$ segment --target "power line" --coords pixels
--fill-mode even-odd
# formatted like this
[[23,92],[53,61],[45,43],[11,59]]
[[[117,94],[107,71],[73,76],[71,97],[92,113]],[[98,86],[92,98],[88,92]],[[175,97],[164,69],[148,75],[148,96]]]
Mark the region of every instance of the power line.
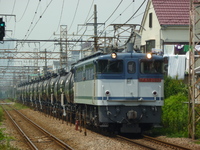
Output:
[[[63,0],[61,7],[60,19],[59,20],[58,26],[55,32],[57,32],[60,26],[61,21],[63,12],[64,4],[65,0]],[[49,40],[52,38],[53,34],[49,37]],[[45,43],[42,45],[41,46],[40,48],[41,48],[47,43]],[[53,44],[48,47],[47,48],[51,47]]]
[[[93,13],[92,16],[88,18],[89,15],[92,9],[92,8],[94,2],[94,0],[92,2],[89,10],[86,18],[84,24],[88,23],[92,18],[94,15]],[[87,25],[85,29],[85,30],[82,34],[77,41],[83,40],[82,39],[82,38],[87,30]],[[79,42],[76,42],[71,48],[73,49],[77,44]],[[78,31],[77,29],[77,35],[83,28],[83,27]],[[74,37],[73,35],[72,38]]]
[[[15,0],[13,6],[11,14],[13,14],[14,8],[15,8],[16,0]],[[10,21],[11,17],[10,18],[8,22]]]
[[34,20],[36,15],[41,1],[39,1],[34,15],[32,19],[31,23],[24,37],[24,39],[25,39],[28,33],[29,32]]
[[143,2],[135,12],[124,24],[128,24],[126,23],[129,22],[135,15],[141,8],[144,4],[146,1],[146,0],[143,1]]
[[[94,0],[92,2],[89,10],[86,18],[84,24],[88,23],[92,18],[94,15],[95,14],[90,15],[92,16],[88,18],[89,15],[92,9],[92,8],[94,1]],[[83,29],[83,25],[82,28],[78,31],[77,29],[77,34]],[[82,34],[81,38],[83,36]],[[85,32],[85,31],[84,30],[84,32]]]
[[60,24],[62,17],[64,5],[65,0],[63,0],[62,5],[60,17],[59,21],[58,26],[55,32],[57,32],[60,26]]
[[[125,8],[121,14],[120,12],[120,14],[115,20],[111,22],[111,24],[120,16],[129,8],[134,1],[133,1],[128,5],[129,6]],[[103,33],[109,26],[108,24],[108,26],[104,28],[102,32],[97,36],[100,37]],[[117,6],[115,10],[116,10],[121,3],[123,1],[121,1],[118,6]],[[109,18],[110,20],[111,15],[105,22],[105,24],[108,20]],[[113,14],[115,12],[114,10]]]
[[23,13],[23,14],[19,20],[19,21],[16,22],[20,22],[22,18],[23,18],[26,11],[28,7],[30,0],[28,0],[27,4]]
[[113,15],[119,7],[123,1],[123,0],[120,1],[120,2],[113,12],[104,23],[106,23]]
[[71,29],[73,23],[78,9],[79,3],[80,0],[78,0],[75,12],[73,18],[73,19],[68,31]]
[[123,12],[119,14],[119,16],[112,21],[111,24],[115,21],[121,16],[122,16],[122,15],[131,5],[134,1],[132,1],[123,11]]
[[46,7],[41,16],[40,16],[35,24],[30,32],[26,38],[27,39],[30,35],[40,20],[46,11],[49,6],[53,0],[51,0],[47,6]]

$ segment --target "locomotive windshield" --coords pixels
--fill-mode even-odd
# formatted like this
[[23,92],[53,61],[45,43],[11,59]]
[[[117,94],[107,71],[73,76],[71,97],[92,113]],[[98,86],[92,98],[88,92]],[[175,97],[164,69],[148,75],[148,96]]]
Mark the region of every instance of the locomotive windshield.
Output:
[[111,61],[109,60],[99,60],[97,64],[97,73],[122,73],[123,71],[123,61],[121,60],[115,60]]
[[152,61],[148,61],[142,60],[140,64],[140,67],[141,73],[146,74],[162,74],[163,72],[163,61],[157,60]]

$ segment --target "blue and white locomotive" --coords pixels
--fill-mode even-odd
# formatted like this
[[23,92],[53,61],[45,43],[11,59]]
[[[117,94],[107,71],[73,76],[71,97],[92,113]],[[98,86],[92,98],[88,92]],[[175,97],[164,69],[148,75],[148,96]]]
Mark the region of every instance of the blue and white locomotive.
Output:
[[164,103],[163,98],[163,83],[163,57],[155,55],[138,53],[115,53],[104,55],[102,53],[98,53],[83,59],[73,65],[74,79],[74,103],[83,107],[87,104],[87,116],[90,122],[92,120],[94,125],[102,127],[106,127],[128,133],[140,133],[143,129],[147,129],[153,126],[153,124],[157,124],[161,122],[161,107]]
[[[56,77],[55,76],[50,78],[44,79],[37,84],[34,82],[30,82],[26,84],[22,84],[18,89],[18,99],[27,102],[31,100],[31,102],[39,105],[43,105],[42,109],[49,109],[45,112],[50,112],[56,108],[64,112],[60,114],[69,118],[74,118],[71,120],[76,120],[78,116],[82,116],[87,124],[94,126],[108,129],[114,131],[119,131],[123,133],[140,133],[144,130],[151,128],[155,124],[159,124],[161,121],[161,108],[164,104],[163,57],[161,56],[148,54],[129,52],[131,53],[119,53],[105,54],[101,52],[98,52],[90,56],[84,58],[75,63],[71,67],[71,71]],[[28,90],[24,92],[25,88]]]

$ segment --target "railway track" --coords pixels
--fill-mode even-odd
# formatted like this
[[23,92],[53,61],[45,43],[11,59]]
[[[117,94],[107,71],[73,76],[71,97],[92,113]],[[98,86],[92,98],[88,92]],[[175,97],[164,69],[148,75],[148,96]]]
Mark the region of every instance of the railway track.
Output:
[[171,149],[186,150],[191,150],[191,149],[178,145],[172,143],[166,142],[162,140],[160,140],[156,138],[151,137],[146,135],[143,135],[143,139],[148,141],[153,142],[160,145],[171,148]]
[[1,106],[6,113],[23,138],[25,139],[27,144],[31,149],[35,150],[52,148],[55,149],[61,149],[72,150],[74,149],[67,144],[59,139],[55,136],[50,133],[43,128],[38,125],[24,115],[22,113],[15,109],[10,106],[9,107],[14,111],[9,111],[4,107],[6,106],[1,105]]
[[131,139],[121,136],[117,135],[117,139],[118,138],[131,143],[132,144],[138,147],[141,147],[142,149],[155,150],[160,149],[164,150],[165,149],[170,150],[168,149],[184,150],[191,150],[191,149],[174,144],[163,141],[156,138],[151,137],[144,135],[143,134],[143,138],[139,140]]
[[156,149],[148,145],[146,145],[143,143],[139,142],[135,140],[130,139],[122,136],[117,135],[116,137],[119,138],[120,141],[123,140],[128,142],[132,144],[137,147],[141,148],[142,149],[152,150],[156,150]]

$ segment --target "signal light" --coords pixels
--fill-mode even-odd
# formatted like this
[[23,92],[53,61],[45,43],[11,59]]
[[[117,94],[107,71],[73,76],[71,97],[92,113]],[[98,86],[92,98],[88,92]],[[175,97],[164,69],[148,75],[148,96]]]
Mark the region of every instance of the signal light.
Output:
[[4,23],[1,17],[0,19],[0,41],[3,41],[3,37],[5,36],[5,21]]
[[5,22],[1,22],[0,25],[1,27],[5,27]]

